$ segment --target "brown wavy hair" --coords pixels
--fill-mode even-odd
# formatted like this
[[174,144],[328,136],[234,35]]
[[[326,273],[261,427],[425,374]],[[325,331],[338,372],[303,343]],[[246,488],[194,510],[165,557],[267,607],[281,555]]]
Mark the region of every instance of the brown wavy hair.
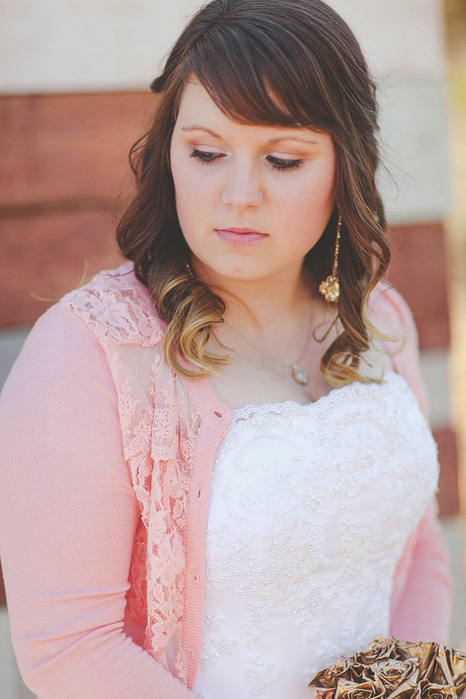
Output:
[[[229,357],[208,353],[205,345],[226,311],[226,302],[200,279],[193,279],[184,265],[190,252],[179,225],[169,156],[171,139],[184,86],[194,75],[223,113],[238,123],[322,129],[332,137],[336,153],[335,208],[321,237],[305,257],[304,263],[312,295],[319,296],[318,285],[332,270],[338,212],[342,215],[339,267],[340,293],[337,318],[344,329],[321,357],[320,372],[331,386],[341,386],[354,381],[379,381],[359,374],[360,354],[369,348],[369,331],[383,339],[394,340],[373,326],[366,311],[369,294],[388,269],[391,253],[384,208],[374,180],[379,162],[376,87],[354,34],[338,14],[321,0],[214,0],[201,7],[185,27],[166,58],[162,73],[151,83],[151,90],[158,96],[152,127],[132,146],[129,159],[136,181],[135,195],[116,227],[117,244],[123,255],[134,262],[136,277],[147,287],[159,317],[168,324],[163,345],[166,360],[181,377],[207,377],[230,361]],[[194,371],[180,362],[177,351],[195,367]]]

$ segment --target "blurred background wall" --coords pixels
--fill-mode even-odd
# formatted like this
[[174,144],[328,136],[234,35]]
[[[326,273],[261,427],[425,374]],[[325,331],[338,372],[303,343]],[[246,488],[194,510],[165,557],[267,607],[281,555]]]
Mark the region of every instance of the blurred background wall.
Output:
[[[128,149],[149,122],[153,103],[148,87],[176,35],[201,3],[187,0],[77,0],[41,0],[4,0],[0,36],[3,58],[0,69],[0,387],[33,323],[52,303],[102,269],[116,267],[121,261],[113,241],[115,222],[131,182],[127,160]],[[466,13],[464,0],[330,0],[355,31],[378,82],[383,159],[389,171],[381,170],[379,180],[396,249],[389,277],[412,308],[419,332],[423,375],[430,395],[432,428],[438,444],[441,469],[439,496],[443,529],[451,555],[456,591],[450,643],[459,647],[466,643],[463,570],[463,534],[459,484],[464,483],[466,404],[466,119]],[[0,696],[11,699],[31,696],[19,677],[10,640],[6,605],[0,608]]]

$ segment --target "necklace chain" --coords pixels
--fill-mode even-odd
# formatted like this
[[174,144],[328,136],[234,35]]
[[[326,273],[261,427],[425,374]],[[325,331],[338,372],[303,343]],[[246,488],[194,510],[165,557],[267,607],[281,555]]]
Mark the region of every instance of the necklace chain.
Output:
[[307,337],[305,346],[303,350],[297,360],[292,364],[282,362],[272,357],[266,353],[249,340],[245,335],[236,329],[224,320],[224,324],[245,340],[250,345],[264,356],[268,358],[271,361],[282,366],[289,368],[299,363],[304,355],[306,351],[310,339],[311,329],[309,324],[308,336]]
[[292,364],[285,363],[271,357],[253,343],[242,333],[225,321],[224,322],[225,324],[245,340],[251,346],[257,351],[271,361],[284,367],[291,370],[291,374],[295,381],[303,385],[307,385],[309,379],[306,371],[298,366],[308,347],[311,333],[311,322],[308,323],[308,334],[304,348],[297,360]]

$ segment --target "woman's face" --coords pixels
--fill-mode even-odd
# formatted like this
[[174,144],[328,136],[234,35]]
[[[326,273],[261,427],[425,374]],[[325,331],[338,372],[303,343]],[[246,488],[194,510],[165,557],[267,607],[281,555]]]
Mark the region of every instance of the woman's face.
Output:
[[[170,147],[171,170],[174,182],[177,213],[182,232],[192,253],[192,264],[197,273],[219,283],[224,279],[250,281],[264,279],[282,273],[299,274],[304,256],[316,244],[323,232],[334,207],[335,151],[330,135],[305,129],[238,124],[225,116],[198,81],[187,83],[183,93]],[[221,232],[233,228],[248,228],[263,234],[259,236]]]

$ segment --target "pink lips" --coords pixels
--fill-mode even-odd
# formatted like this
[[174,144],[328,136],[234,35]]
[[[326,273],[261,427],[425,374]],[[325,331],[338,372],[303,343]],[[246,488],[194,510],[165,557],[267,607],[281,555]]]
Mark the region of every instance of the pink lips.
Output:
[[229,229],[216,229],[218,236],[223,240],[235,246],[248,246],[263,239],[268,236],[252,229],[244,228],[233,228]]

